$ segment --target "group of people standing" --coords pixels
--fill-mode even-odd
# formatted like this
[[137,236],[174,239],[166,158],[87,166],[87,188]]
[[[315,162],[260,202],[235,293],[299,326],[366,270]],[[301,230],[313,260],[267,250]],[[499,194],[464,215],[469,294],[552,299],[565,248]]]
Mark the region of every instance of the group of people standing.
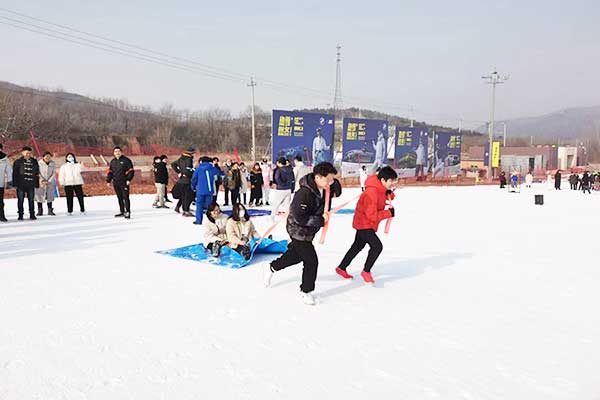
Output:
[[[585,171],[581,176],[576,173],[571,173],[569,180],[571,190],[581,190],[585,194],[586,192],[591,195],[591,190],[598,190],[600,183],[600,173],[594,173],[589,171]],[[560,186],[557,188],[560,189]]]
[[[53,159],[53,154],[47,151],[39,161],[34,157],[32,148],[26,146],[21,149],[21,156],[11,165],[8,155],[3,152],[2,144],[0,144],[0,222],[7,222],[4,204],[4,197],[6,189],[16,188],[18,221],[24,220],[25,214],[25,198],[27,198],[27,209],[30,220],[35,220],[40,216],[44,215],[44,204],[47,209],[47,215],[56,216],[53,204],[58,193],[58,184],[64,188],[67,203],[68,215],[72,215],[74,196],[78,199],[81,214],[85,214],[83,187],[84,182],[81,172],[81,166],[77,161],[73,153],[66,153],[65,161],[59,169]],[[35,206],[37,202],[37,213]]]

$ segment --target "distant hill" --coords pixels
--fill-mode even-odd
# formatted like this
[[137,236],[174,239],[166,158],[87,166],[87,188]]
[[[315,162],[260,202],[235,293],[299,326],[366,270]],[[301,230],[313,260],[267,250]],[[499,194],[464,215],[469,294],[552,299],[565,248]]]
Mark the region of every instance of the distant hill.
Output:
[[[495,130],[498,135],[503,127],[503,123],[507,123],[507,128],[508,136],[512,138],[518,137],[525,138],[533,136],[536,143],[547,142],[555,142],[559,139],[564,140],[586,139],[600,136],[600,106],[589,107],[571,108],[536,117],[530,117],[506,120],[497,122]],[[487,132],[487,128],[484,125],[476,130],[480,132]]]

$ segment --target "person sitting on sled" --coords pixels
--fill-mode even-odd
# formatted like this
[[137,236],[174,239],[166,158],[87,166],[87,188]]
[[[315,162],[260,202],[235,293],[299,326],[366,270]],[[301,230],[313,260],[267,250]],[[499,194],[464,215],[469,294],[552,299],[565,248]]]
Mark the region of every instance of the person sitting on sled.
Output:
[[246,259],[250,259],[250,249],[249,244],[250,240],[255,238],[257,239],[261,237],[257,232],[244,205],[239,203],[234,205],[231,216],[227,222],[226,229],[227,240],[230,247],[240,254]]
[[228,220],[228,217],[221,212],[219,205],[215,201],[208,206],[206,213],[207,220],[205,223],[205,229],[204,233],[205,241],[205,247],[211,251],[213,257],[219,257],[220,253],[222,247],[228,244],[227,237],[226,228]]

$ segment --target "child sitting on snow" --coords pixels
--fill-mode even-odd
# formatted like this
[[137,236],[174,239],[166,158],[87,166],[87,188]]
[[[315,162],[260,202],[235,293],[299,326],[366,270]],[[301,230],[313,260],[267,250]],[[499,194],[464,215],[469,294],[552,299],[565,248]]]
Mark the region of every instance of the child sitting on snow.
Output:
[[226,228],[228,220],[228,217],[222,213],[218,204],[213,202],[208,207],[206,214],[208,221],[204,223],[205,230],[204,234],[205,238],[205,247],[211,251],[213,257],[219,257],[222,246],[227,245],[227,237]]
[[242,204],[239,203],[234,205],[231,216],[227,222],[226,228],[227,240],[231,248],[242,255],[246,259],[250,259],[250,254],[249,241],[254,238],[260,238],[260,237],[251,221],[246,209]]

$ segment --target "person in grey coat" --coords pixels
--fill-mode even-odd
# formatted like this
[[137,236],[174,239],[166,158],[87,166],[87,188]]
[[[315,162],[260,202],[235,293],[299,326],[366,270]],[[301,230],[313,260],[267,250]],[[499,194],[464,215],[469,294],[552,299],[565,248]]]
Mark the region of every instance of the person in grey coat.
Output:
[[8,222],[5,216],[4,207],[4,195],[5,189],[12,186],[12,167],[9,159],[7,155],[2,151],[3,147],[0,143],[0,222]]
[[48,215],[54,216],[53,205],[52,205],[55,197],[56,181],[56,165],[52,158],[52,153],[46,151],[39,163],[39,186],[36,190],[35,194],[37,205],[37,216],[43,215],[43,202],[47,203],[48,211]]

